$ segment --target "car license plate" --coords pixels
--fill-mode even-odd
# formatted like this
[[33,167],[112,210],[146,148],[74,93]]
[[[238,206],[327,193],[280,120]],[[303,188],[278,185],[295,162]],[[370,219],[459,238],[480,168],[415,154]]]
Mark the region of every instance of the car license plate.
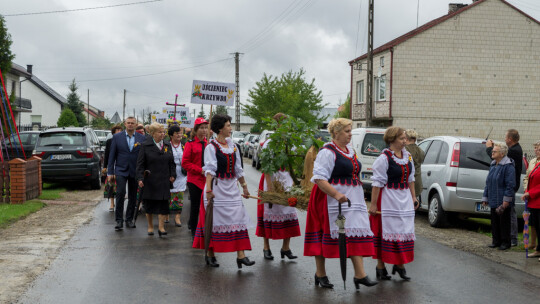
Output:
[[479,212],[490,213],[491,211],[490,207],[488,206],[490,205],[484,206],[481,202],[477,202],[476,205],[476,211]]
[[51,155],[51,160],[61,160],[72,159],[72,155],[70,154],[62,154],[60,155]]
[[362,180],[369,180],[371,178],[372,174],[373,173],[362,173],[361,176]]

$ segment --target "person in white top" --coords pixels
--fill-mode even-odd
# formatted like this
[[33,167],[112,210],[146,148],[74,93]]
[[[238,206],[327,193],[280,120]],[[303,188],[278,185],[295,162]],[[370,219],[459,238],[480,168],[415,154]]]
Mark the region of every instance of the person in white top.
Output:
[[181,128],[176,124],[168,127],[168,134],[170,139],[175,165],[176,163],[176,171],[177,177],[173,184],[170,190],[171,194],[169,205],[171,212],[176,212],[175,217],[175,227],[182,227],[181,220],[181,215],[183,207],[183,196],[186,189],[187,176],[187,172],[184,173],[181,164],[182,159],[183,155],[183,148],[181,141],[183,133]]

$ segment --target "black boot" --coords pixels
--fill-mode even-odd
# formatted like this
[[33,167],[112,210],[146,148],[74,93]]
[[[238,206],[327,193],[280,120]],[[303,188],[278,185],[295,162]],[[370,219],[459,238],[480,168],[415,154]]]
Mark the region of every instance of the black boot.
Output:
[[270,249],[266,250],[263,250],[264,258],[264,259],[269,260],[273,260],[274,258]]
[[365,277],[361,279],[355,278],[353,279],[356,289],[359,289],[359,285],[361,284],[370,287],[378,284],[379,283],[375,281],[371,281],[367,275]]
[[293,255],[291,250],[290,249],[286,251],[285,252],[282,248],[280,252],[282,260],[286,255],[288,259],[295,259],[298,257],[294,255]]
[[207,266],[208,265],[211,267],[219,267],[219,264],[217,263],[217,259],[214,257],[205,256],[205,261]]
[[388,274],[386,268],[380,269],[376,267],[376,276],[377,280],[390,280],[391,278]]
[[330,283],[328,278],[327,276],[321,277],[317,277],[316,273],[314,277],[315,279],[315,285],[318,286],[320,285],[321,287],[326,288],[332,289],[334,285]]
[[406,275],[406,271],[405,268],[400,268],[395,265],[394,264],[392,271],[393,276],[396,272],[397,272],[401,278],[407,281],[409,281],[412,279]]
[[245,258],[239,259],[237,257],[237,265],[239,269],[242,268],[242,265],[251,266],[255,264],[255,261],[250,261],[248,257],[243,257]]

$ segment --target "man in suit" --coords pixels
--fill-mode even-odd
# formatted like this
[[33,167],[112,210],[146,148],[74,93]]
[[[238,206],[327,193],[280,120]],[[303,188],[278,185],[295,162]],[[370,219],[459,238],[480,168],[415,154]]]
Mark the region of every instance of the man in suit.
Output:
[[136,179],[136,164],[139,151],[141,145],[144,141],[145,137],[135,131],[136,125],[136,119],[133,117],[127,117],[124,123],[126,130],[118,133],[113,136],[110,149],[108,164],[108,180],[116,180],[117,187],[115,216],[116,222],[115,230],[119,231],[123,229],[123,222],[124,202],[126,191],[126,183],[128,191],[128,202],[125,219],[127,228],[135,228],[133,221],[136,203],[137,184]]

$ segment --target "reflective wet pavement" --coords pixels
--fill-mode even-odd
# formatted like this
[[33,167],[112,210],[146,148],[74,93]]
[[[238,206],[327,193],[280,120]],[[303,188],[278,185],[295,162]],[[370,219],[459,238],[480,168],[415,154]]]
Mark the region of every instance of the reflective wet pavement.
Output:
[[[403,282],[396,274],[391,281],[385,281],[372,288],[362,286],[358,292],[354,290],[352,264],[348,263],[347,290],[343,289],[338,259],[327,260],[327,273],[335,288],[330,290],[315,287],[313,277],[315,269],[313,258],[303,257],[303,236],[291,240],[292,251],[300,257],[295,260],[283,260],[279,258],[280,241],[271,241],[275,261],[265,261],[262,256],[262,239],[256,238],[254,229],[249,232],[253,250],[245,253],[252,259],[256,261],[256,265],[237,270],[235,253],[217,254],[220,268],[209,268],[204,265],[203,251],[191,249],[191,238],[186,226],[179,228],[169,224],[167,237],[146,236],[146,222],[144,217],[139,218],[136,229],[126,229],[122,232],[114,232],[114,214],[107,212],[108,202],[102,201],[95,210],[95,218],[91,223],[81,227],[61,252],[48,271],[38,278],[21,299],[22,303],[254,303],[445,303],[530,302],[537,298],[540,288],[540,281],[535,277],[471,254],[452,249],[421,237],[417,238],[414,262],[406,266],[412,282]],[[260,175],[246,162],[247,181],[252,194],[256,193]],[[256,219],[256,200],[246,200],[245,204],[254,223]],[[368,276],[375,278],[375,261],[370,258],[364,260]],[[183,208],[182,223],[187,223],[189,207],[188,201]],[[305,213],[299,213],[302,233],[305,225]]]

